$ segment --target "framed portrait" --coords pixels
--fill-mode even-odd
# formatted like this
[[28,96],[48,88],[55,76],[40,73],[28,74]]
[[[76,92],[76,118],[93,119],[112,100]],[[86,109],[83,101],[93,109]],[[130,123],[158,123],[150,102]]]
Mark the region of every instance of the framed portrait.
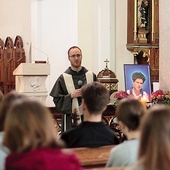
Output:
[[[129,93],[131,94],[133,89],[133,91],[135,91],[134,89],[140,90],[142,95],[145,93],[148,95],[148,98],[151,94],[151,82],[150,67],[149,65],[139,64],[124,64],[124,70],[125,86],[125,90]],[[140,95],[138,94],[134,97],[137,98],[137,95]]]

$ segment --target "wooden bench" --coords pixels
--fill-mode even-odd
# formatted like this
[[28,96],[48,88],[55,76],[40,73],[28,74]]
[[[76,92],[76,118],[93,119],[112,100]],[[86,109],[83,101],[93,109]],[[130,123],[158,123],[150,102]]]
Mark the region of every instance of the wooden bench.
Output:
[[89,170],[125,170],[125,167],[104,167],[100,168],[96,168],[88,169]]
[[115,146],[117,145],[107,145],[109,146],[105,146],[96,148],[67,148],[62,150],[65,152],[71,152],[75,153],[80,161],[81,164],[84,169],[94,168],[105,167],[106,164],[109,158],[110,152],[111,149]]

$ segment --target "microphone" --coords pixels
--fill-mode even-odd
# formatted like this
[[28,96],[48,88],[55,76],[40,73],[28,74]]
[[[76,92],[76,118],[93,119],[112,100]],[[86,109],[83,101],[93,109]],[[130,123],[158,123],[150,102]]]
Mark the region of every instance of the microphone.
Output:
[[79,88],[81,88],[83,84],[82,80],[78,80],[78,84]]
[[[83,82],[82,80],[78,80],[78,84],[80,90],[81,86],[82,88]],[[81,105],[82,101],[82,99],[83,98],[79,97],[78,98],[79,105]]]
[[[32,59],[32,49],[34,49],[34,50],[38,51],[46,56],[46,61],[41,61],[41,60],[39,62],[46,62],[46,63],[49,63],[49,57],[48,57],[48,54],[45,53],[45,52],[43,52],[43,51],[33,46],[32,43],[28,43],[28,42],[26,44],[30,46],[30,51],[29,51],[29,59],[31,63],[31,59]],[[35,58],[35,57],[34,57]],[[35,62],[36,62],[36,61]],[[38,61],[37,61],[38,62]]]

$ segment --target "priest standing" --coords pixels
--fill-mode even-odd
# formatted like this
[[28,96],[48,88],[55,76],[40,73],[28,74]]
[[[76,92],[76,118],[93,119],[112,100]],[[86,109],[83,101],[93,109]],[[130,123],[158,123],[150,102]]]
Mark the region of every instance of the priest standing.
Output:
[[81,87],[86,84],[95,81],[97,81],[97,78],[95,74],[87,69],[81,65],[82,61],[82,52],[80,48],[76,46],[72,46],[68,51],[68,58],[70,62],[71,66],[62,74],[59,77],[55,83],[50,94],[53,98],[53,101],[57,109],[61,114],[62,112],[62,122],[61,127],[62,132],[67,130],[71,128],[72,126],[72,115],[76,114],[80,115],[79,111],[79,107],[81,104]]

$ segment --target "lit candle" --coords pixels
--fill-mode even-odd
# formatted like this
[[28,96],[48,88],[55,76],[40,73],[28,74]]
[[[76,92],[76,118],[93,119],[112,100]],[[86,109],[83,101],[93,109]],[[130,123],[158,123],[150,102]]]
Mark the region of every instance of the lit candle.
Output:
[[144,107],[146,108],[146,98],[141,98],[140,102],[141,102]]

